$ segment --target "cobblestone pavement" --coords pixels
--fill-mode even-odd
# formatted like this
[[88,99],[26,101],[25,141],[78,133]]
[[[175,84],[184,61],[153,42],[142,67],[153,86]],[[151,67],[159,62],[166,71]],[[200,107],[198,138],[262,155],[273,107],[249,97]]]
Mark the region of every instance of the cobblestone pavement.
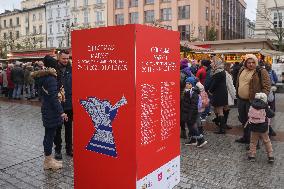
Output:
[[[246,160],[246,146],[234,142],[235,139],[239,137],[241,129],[236,117],[237,115],[236,108],[231,111],[229,124],[235,127],[227,135],[216,135],[211,132],[216,129],[209,121],[205,126],[207,130],[206,138],[209,142],[207,146],[202,149],[198,149],[193,147],[186,147],[183,139],[181,142],[181,182],[175,189],[203,188],[214,189],[224,188],[229,189],[234,188],[238,189],[242,188],[261,189],[273,188],[278,189],[284,188],[284,142],[283,138],[284,128],[283,124],[284,120],[284,94],[278,96],[278,110],[276,118],[274,120],[274,126],[277,132],[278,136],[273,139],[273,145],[276,162],[272,165],[267,163],[266,157],[263,146],[258,150],[257,157],[257,161],[253,163]],[[73,160],[63,154],[64,162],[64,168],[56,172],[50,171],[46,171],[42,170],[43,154],[42,144],[43,130],[39,104],[25,101],[7,101],[0,98],[0,189],[21,188],[29,189],[36,188],[63,188],[70,189],[74,188],[73,179]]]

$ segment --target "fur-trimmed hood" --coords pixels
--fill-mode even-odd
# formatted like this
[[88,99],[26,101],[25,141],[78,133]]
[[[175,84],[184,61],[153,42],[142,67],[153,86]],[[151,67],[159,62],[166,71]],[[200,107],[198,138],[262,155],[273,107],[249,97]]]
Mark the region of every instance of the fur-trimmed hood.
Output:
[[52,76],[57,77],[57,73],[55,69],[53,68],[45,68],[45,69],[32,72],[31,75],[33,78],[39,78],[47,76]]

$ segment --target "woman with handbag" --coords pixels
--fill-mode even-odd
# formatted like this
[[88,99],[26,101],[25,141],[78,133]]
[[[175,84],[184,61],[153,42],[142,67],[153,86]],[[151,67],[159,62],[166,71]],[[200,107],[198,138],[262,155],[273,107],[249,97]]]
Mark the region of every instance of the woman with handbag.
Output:
[[52,154],[52,150],[53,142],[57,127],[60,127],[63,123],[63,121],[68,119],[67,115],[64,112],[58,97],[58,93],[59,93],[57,85],[57,74],[55,69],[56,65],[56,60],[49,56],[48,58],[44,57],[44,63],[45,69],[33,72],[32,76],[37,80],[39,90],[42,104],[41,108],[43,125],[45,128],[45,133],[43,142],[45,158],[44,163],[44,169],[49,169],[56,170],[62,168],[62,161],[58,161],[53,158],[51,154]]

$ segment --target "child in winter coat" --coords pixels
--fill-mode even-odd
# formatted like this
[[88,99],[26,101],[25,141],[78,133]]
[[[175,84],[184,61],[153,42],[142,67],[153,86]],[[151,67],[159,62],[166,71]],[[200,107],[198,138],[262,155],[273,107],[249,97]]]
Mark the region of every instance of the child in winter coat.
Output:
[[[208,95],[205,90],[203,84],[202,86],[201,82],[197,82],[196,86],[199,90],[200,91],[199,98],[198,111],[200,115],[202,115],[205,111],[205,110],[209,105],[209,100]],[[201,133],[201,134],[205,133],[203,132],[204,130],[202,124],[202,122],[201,117],[203,116],[200,116],[200,118],[198,124],[199,130]]]
[[196,145],[200,148],[207,144],[203,136],[200,132],[198,128],[198,119],[200,119],[200,116],[198,110],[198,105],[200,101],[199,95],[200,91],[199,91],[198,87],[194,86],[196,85],[196,79],[192,77],[188,77],[186,80],[186,85],[184,93],[184,97],[182,101],[181,116],[181,123],[183,124],[187,123],[188,128],[190,133],[189,140],[185,145]]
[[257,142],[261,139],[262,140],[266,150],[268,157],[268,159],[269,163],[273,163],[274,161],[272,145],[268,134],[268,122],[271,120],[269,119],[275,116],[274,112],[268,107],[267,100],[267,95],[264,93],[256,93],[255,98],[252,102],[250,107],[249,110],[248,114],[249,120],[248,118],[247,126],[249,126],[251,131],[250,148],[248,159],[248,160],[253,161],[255,161],[256,149]]

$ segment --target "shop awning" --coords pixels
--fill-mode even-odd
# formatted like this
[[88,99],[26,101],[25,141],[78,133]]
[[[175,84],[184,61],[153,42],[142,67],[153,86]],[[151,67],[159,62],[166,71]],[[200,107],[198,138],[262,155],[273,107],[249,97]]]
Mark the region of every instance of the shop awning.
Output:
[[181,45],[190,49],[195,52],[201,52],[199,53],[204,52],[208,52],[211,50],[206,48],[205,48],[189,44],[188,42],[181,41],[180,44]]
[[277,51],[273,50],[259,49],[227,49],[225,50],[213,50],[210,52],[204,52],[202,53],[219,54],[240,54],[255,53],[259,53],[265,56],[284,56],[284,52]]

